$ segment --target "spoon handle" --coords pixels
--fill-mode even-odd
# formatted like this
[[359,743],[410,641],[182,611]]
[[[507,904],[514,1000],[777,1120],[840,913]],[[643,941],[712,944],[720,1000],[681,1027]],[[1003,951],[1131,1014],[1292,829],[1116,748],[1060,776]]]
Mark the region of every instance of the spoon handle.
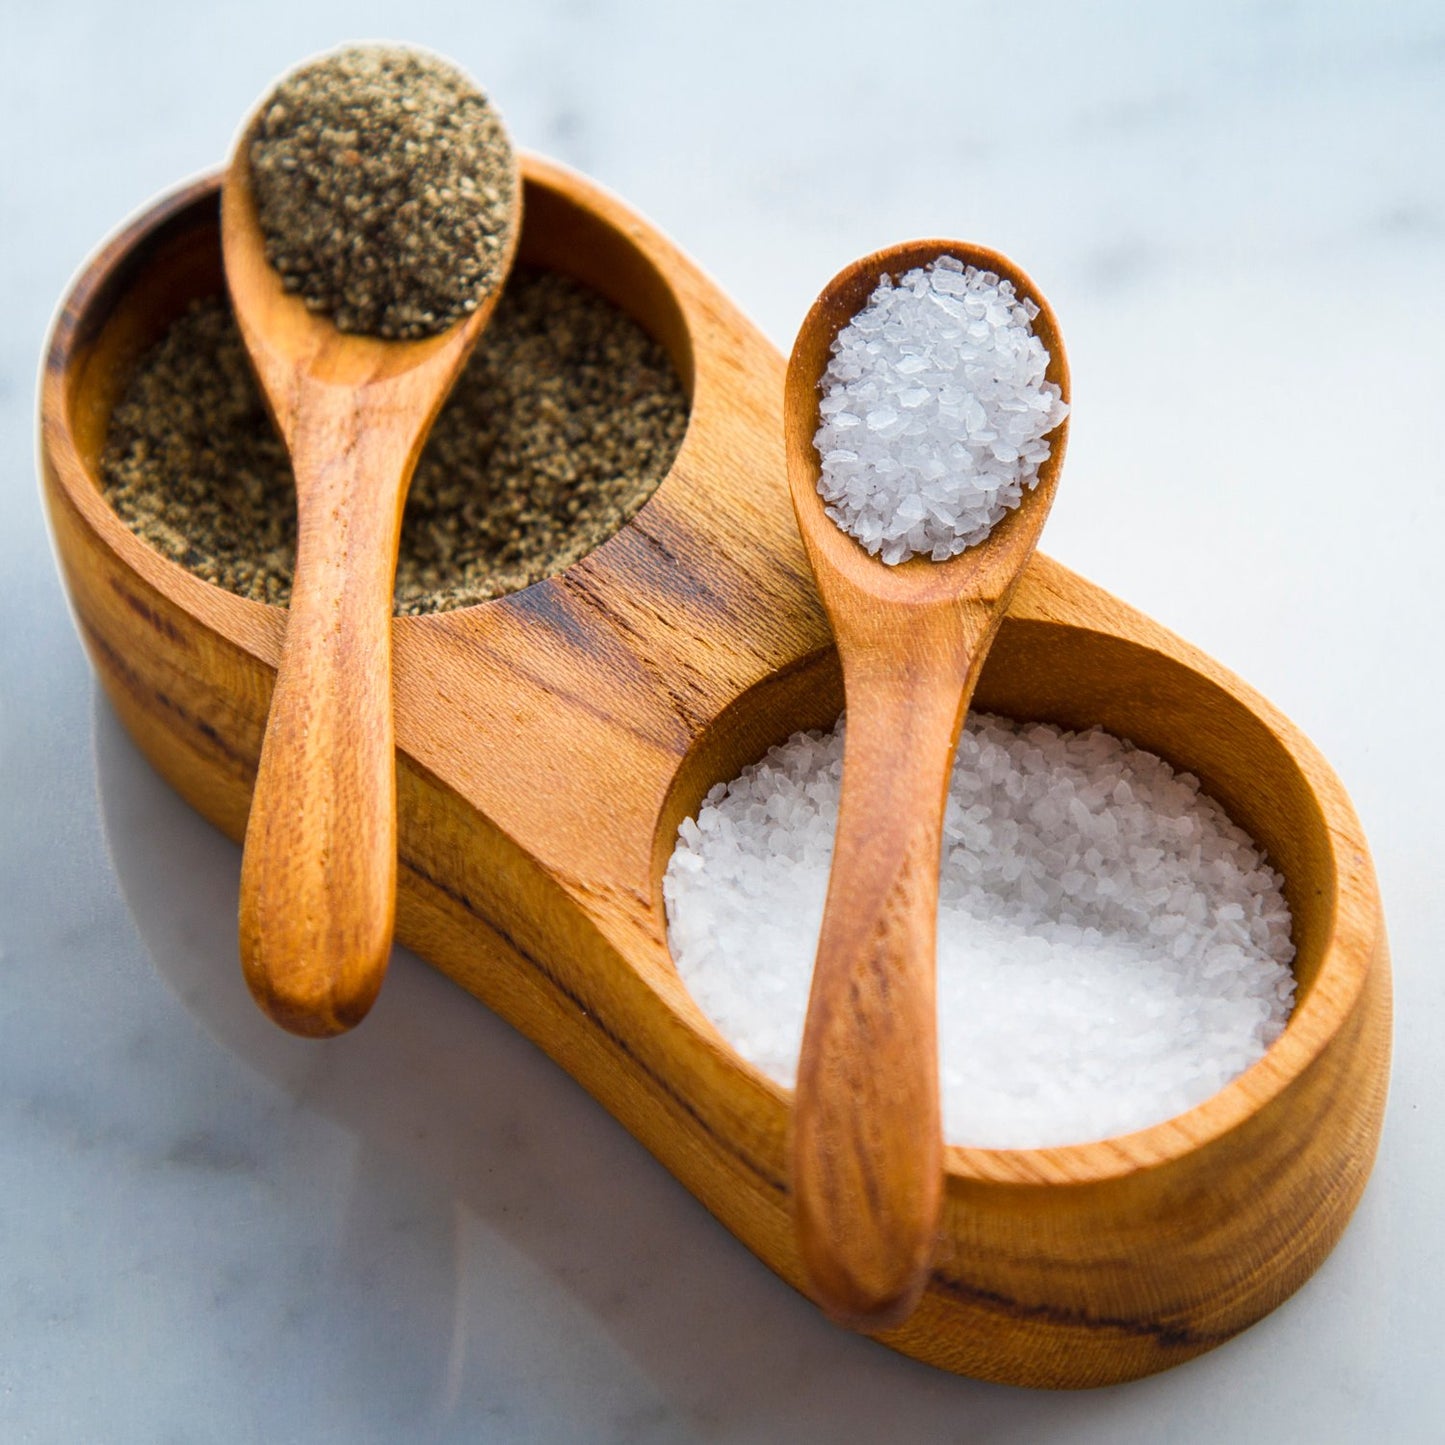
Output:
[[239,923],[241,955],[248,984],[259,1005],[278,1023],[295,1033],[317,1037],[340,1033],[361,1021],[377,995],[386,970],[394,926],[397,849],[391,650],[392,603],[401,509],[412,459],[385,427],[365,428],[344,390],[333,401],[306,406],[306,420],[290,440],[298,503],[297,561],[287,627],[244,844]]
[[793,1150],[793,1175],[800,1248],[813,1285],[831,1316],[853,1328],[879,1329],[906,1319],[922,1293],[935,1244],[943,1193],[935,1002],[935,941],[940,843],[946,786],[974,672],[947,655],[922,675],[886,675],[879,665],[844,673],[847,711],[842,788],[831,875],[817,954],[797,1081]]

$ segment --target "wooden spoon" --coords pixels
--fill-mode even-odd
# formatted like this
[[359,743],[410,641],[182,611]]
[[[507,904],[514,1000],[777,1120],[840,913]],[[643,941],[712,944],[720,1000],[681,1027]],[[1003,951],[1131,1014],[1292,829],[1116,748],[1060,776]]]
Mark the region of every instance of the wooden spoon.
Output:
[[793,1188],[801,1254],[820,1303],[839,1323],[872,1331],[906,1319],[924,1288],[940,1222],[942,1172],[935,1005],[935,939],[942,818],[954,750],[982,664],[1053,500],[1067,437],[1067,419],[1055,429],[1036,487],[979,543],[944,563],[917,557],[891,568],[870,555],[827,516],[817,485],[821,466],[812,440],[819,424],[819,384],[836,333],[864,306],[882,275],[897,276],[946,254],[1008,280],[1041,308],[1033,328],[1051,355],[1047,376],[1069,397],[1068,367],[1054,316],[1036,286],[1006,258],[984,248],[945,240],[920,240],[891,247],[852,263],[828,285],[803,322],[786,374],[785,419],[789,485],[805,548],[830,620],[843,670],[846,712],[844,771],[834,854],[798,1072],[792,1152]]
[[326,1036],[351,1028],[366,1015],[382,983],[393,935],[397,857],[391,642],[394,582],[404,499],[427,432],[492,313],[514,255],[520,229],[521,181],[512,158],[513,211],[495,286],[474,311],[437,336],[410,342],[341,333],[329,318],[308,311],[268,262],[251,185],[249,153],[255,118],[244,129],[230,160],[222,192],[222,244],[226,277],[238,324],[269,406],[289,452],[297,490],[298,542],[287,628],[244,844],[239,925],[241,958],[251,993],[276,1022],[299,1035]]

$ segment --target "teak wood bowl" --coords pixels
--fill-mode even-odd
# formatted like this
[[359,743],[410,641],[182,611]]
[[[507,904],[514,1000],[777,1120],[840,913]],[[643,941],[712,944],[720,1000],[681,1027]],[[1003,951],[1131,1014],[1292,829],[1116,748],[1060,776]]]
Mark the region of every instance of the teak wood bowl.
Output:
[[[696,1007],[668,956],[660,881],[678,825],[709,789],[797,729],[832,724],[842,703],[837,663],[790,509],[783,455],[783,358],[698,269],[642,220],[581,177],[528,158],[521,260],[571,274],[623,306],[668,349],[693,398],[690,426],[673,468],[651,501],[615,537],[557,577],[483,606],[394,622],[400,857],[397,934],[546,1050],[646,1145],[724,1224],[789,1283],[804,1288],[789,1204],[787,1157],[791,1096],[741,1059]],[[1193,772],[1282,869],[1295,926],[1299,999],[1288,1029],[1261,1061],[1201,1107],[1142,1132],[1073,1147],[1030,1150],[946,1148],[942,1235],[920,1307],[883,1342],[945,1369],[1023,1385],[1085,1387],[1143,1376],[1210,1349],[1256,1321],[1302,1284],[1337,1240],[1365,1185],[1382,1124],[1390,1045],[1390,979],[1383,921],[1368,851],[1345,791],[1311,744],[1269,704],[1199,651],[1045,557],[1034,557],[1012,602],[974,697],[978,708],[1075,727],[1099,724]],[[171,193],[126,226],[82,271],[54,323],[41,389],[42,485],[80,633],[114,707],[152,763],[189,802],[236,840],[242,838],[285,622],[284,611],[229,594],[162,558],[122,524],[99,492],[97,465],[110,412],[137,356],[195,296],[221,291],[216,179]]]

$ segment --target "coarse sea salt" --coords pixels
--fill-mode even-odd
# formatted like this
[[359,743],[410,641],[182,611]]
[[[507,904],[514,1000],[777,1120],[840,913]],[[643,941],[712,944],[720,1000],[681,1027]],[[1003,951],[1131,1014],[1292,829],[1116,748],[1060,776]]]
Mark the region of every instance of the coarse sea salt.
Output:
[[[1078,733],[975,714],[961,736],[945,813],[937,944],[940,1071],[945,1136],[951,1143],[1017,1149],[1083,1142],[1146,1127],[1201,1103],[1263,1055],[1285,1026],[1294,998],[1290,917],[1277,873],[1191,776],[1099,729]],[[696,819],[684,820],[664,881],[670,947],[680,973],[699,1004],[743,1057],[786,1086],[794,1081],[830,865],[842,770],[842,721],[833,734],[801,733],[708,795]]]
[[922,553],[942,562],[981,540],[1037,483],[1039,468],[1051,452],[1046,436],[1068,413],[1059,388],[1044,379],[1050,357],[1031,327],[1040,310],[1031,299],[1018,297],[1011,282],[946,255],[893,281],[884,275],[866,305],[836,335],[829,364],[820,380],[819,427],[813,440],[821,462],[818,488],[832,520],[890,566]]

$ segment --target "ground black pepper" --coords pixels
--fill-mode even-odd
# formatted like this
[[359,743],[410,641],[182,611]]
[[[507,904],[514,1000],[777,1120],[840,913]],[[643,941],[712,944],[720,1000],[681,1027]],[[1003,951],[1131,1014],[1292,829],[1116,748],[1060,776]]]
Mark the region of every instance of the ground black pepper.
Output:
[[[611,535],[641,507],[669,469],[687,425],[688,399],[664,352],[636,323],[597,293],[551,273],[519,269],[509,278],[498,309],[437,421],[418,466],[406,507],[396,585],[396,610],[410,614],[446,610],[514,592],[565,568]],[[294,489],[289,465],[254,383],[228,304],[218,296],[196,302],[142,358],[111,418],[100,468],[105,495],[128,526],[163,554],[207,580],[241,595],[281,605],[289,600],[295,545]]]
[[516,179],[512,147],[499,117],[485,96],[459,71],[430,54],[389,46],[355,46],[331,53],[287,75],[261,107],[249,152],[251,176],[269,261],[311,309],[329,314],[340,329],[394,339],[434,335],[471,311],[497,284],[513,219]]

